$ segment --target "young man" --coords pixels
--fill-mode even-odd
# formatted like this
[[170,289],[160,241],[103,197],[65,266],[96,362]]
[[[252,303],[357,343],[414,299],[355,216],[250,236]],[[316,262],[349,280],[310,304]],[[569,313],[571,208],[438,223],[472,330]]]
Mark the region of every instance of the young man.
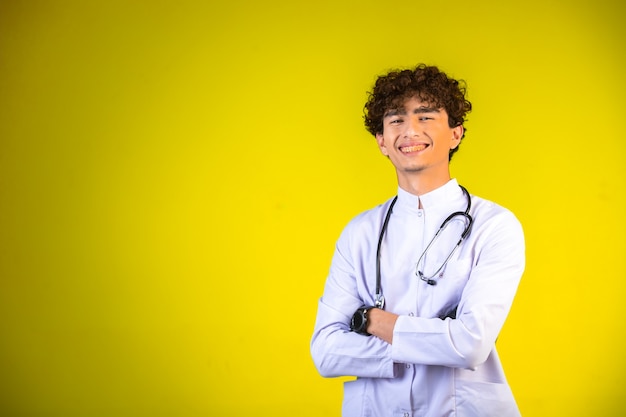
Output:
[[495,343],[513,301],[525,264],[524,238],[521,226],[512,213],[498,205],[470,194],[450,177],[449,162],[464,136],[464,120],[472,105],[465,99],[465,86],[434,67],[421,65],[411,70],[393,71],[377,80],[365,108],[365,126],[375,137],[381,152],[395,166],[398,182],[398,196],[358,216],[349,223],[338,240],[330,271],[319,306],[311,347],[312,356],[319,371],[324,377],[357,376],[344,385],[343,416],[456,416],[497,417],[518,416],[519,412],[503,372],[495,347]]

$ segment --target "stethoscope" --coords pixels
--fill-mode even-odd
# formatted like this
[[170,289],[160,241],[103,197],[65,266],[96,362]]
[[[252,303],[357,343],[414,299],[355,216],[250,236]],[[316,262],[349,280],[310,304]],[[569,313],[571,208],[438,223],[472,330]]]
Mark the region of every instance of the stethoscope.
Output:
[[[443,222],[434,236],[421,255],[416,265],[416,270],[415,274],[423,281],[432,286],[437,285],[437,280],[434,279],[443,269],[457,249],[469,234],[473,223],[473,218],[469,213],[471,206],[471,198],[468,192],[463,186],[459,185],[467,199],[467,206],[464,212],[460,211],[450,214]],[[423,272],[419,270],[419,266],[430,248],[450,222],[458,216],[463,217],[465,226],[459,240],[440,267],[430,276],[425,276]],[[383,239],[386,232],[393,208],[398,199],[397,195],[392,201],[387,211],[379,236],[376,259],[376,296],[375,307],[384,309],[385,300],[382,293],[381,282],[380,262],[381,258],[381,248]]]

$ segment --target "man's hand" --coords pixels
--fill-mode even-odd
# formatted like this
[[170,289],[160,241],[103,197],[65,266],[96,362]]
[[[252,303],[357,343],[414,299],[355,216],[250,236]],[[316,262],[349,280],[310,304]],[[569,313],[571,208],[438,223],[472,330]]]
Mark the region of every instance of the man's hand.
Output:
[[398,315],[377,308],[373,308],[368,311],[367,316],[368,320],[367,325],[367,332],[391,344],[393,339],[393,331]]

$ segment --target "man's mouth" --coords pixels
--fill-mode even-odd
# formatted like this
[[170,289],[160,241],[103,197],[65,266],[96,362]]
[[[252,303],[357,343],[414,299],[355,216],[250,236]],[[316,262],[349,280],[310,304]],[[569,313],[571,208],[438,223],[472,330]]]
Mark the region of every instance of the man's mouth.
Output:
[[424,150],[427,146],[426,144],[418,144],[420,145],[416,145],[401,147],[399,148],[402,153],[406,153],[417,152]]

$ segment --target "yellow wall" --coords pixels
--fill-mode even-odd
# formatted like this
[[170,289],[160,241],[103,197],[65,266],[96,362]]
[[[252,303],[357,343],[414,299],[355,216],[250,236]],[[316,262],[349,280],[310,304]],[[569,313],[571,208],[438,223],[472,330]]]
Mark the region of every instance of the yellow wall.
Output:
[[390,197],[396,189],[394,173],[362,126],[362,106],[374,77],[392,67],[431,63],[468,82],[473,107],[464,144],[452,164],[453,174],[475,194],[500,202],[516,213],[526,229],[528,265],[515,305],[498,343],[510,382],[525,416],[608,416],[624,414],[626,243],[625,217],[626,143],[622,126],[626,110],[624,5],[610,0],[496,2],[492,1],[402,2],[320,0],[306,4],[292,1],[65,1],[0,2],[0,414],[8,416],[339,416],[342,380],[319,378],[308,353],[316,309],[337,236],[350,217]]

